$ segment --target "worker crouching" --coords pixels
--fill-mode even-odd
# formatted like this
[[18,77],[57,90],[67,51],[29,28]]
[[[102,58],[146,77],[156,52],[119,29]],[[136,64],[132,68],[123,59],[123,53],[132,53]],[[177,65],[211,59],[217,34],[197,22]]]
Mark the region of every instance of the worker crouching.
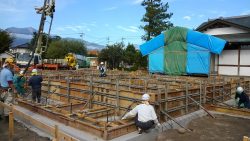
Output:
[[41,100],[41,85],[42,87],[41,83],[43,80],[42,76],[38,75],[37,69],[33,69],[32,71],[32,75],[31,78],[30,78],[28,83],[30,87],[31,85],[32,89],[32,101],[35,102],[37,101],[39,104]]
[[238,107],[239,108],[246,108],[250,109],[250,105],[249,96],[247,95],[242,87],[237,87],[236,92],[235,98],[236,104]]
[[160,124],[158,120],[153,106],[149,104],[149,102],[150,96],[148,94],[144,94],[142,97],[142,104],[137,105],[137,106],[125,115],[122,119],[125,119],[129,117],[135,117],[135,124],[137,127],[140,135],[142,132],[146,132],[151,128],[155,127],[155,125],[160,126]]

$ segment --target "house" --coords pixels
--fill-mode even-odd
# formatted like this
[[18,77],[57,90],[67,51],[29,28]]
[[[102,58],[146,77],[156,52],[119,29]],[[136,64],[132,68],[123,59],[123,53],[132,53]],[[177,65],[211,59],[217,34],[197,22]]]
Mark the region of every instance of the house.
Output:
[[87,57],[86,57],[88,61],[89,59],[90,65],[90,67],[93,68],[97,68],[98,64],[99,65],[98,61],[98,57]]
[[220,54],[224,47],[226,43],[226,41],[216,37],[210,35],[195,31],[182,27],[173,27],[157,36],[144,44],[140,45],[140,51],[143,56],[148,55],[148,69],[150,73],[161,73],[171,75],[197,75],[195,74],[210,75],[210,58],[211,54]]
[[11,53],[7,51],[5,51],[5,52],[0,54],[0,65],[2,66],[5,60],[5,59],[10,58],[14,58],[14,55]]
[[30,53],[31,51],[29,48],[30,44],[29,46],[29,43],[25,43],[23,44],[22,44],[14,46],[11,47],[10,50],[13,54],[22,53]]
[[225,17],[220,17],[216,19],[208,20],[208,21],[201,24],[196,30],[203,33],[212,35],[221,38],[225,40],[229,43],[223,50],[221,55],[213,54],[212,53],[211,60],[211,72],[214,73],[222,75],[231,75],[250,76],[250,60],[249,62],[250,54],[250,15],[243,15],[245,16]]
[[88,50],[87,53],[89,56],[98,56],[99,55],[99,51],[97,50]]

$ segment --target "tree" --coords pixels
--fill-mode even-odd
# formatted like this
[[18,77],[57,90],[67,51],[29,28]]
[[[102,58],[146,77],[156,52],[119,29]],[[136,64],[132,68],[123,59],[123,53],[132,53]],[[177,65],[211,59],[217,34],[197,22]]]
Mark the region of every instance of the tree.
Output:
[[147,56],[142,56],[142,55],[138,49],[135,56],[136,56],[135,59],[136,57],[135,62],[135,66],[134,64],[135,69],[146,69],[147,65]]
[[[37,38],[37,32],[35,32],[34,31],[33,36],[31,40],[29,49],[33,50],[34,45]],[[49,45],[52,41],[56,41],[61,40],[61,37],[59,36],[49,36],[48,43]],[[48,34],[42,34],[42,44],[40,45],[45,46],[46,46],[47,38],[48,38]]]
[[162,3],[161,0],[142,0],[144,1],[140,4],[146,9],[146,12],[141,21],[147,23],[143,26],[140,27],[146,32],[142,37],[143,40],[147,41],[154,37],[158,35],[163,31],[174,25],[168,20],[172,17],[173,13],[168,13],[168,9],[169,7],[168,2],[165,4]]
[[9,33],[3,30],[0,30],[0,53],[4,53],[6,51],[10,49],[8,48],[10,48],[12,43],[14,39],[15,38],[11,37]]
[[136,50],[133,44],[128,44],[128,45],[124,51],[124,56],[123,57],[124,63],[131,66],[135,64],[136,56]]
[[123,56],[123,47],[124,47],[123,43],[116,43],[112,45],[107,45],[107,47],[101,50],[101,51],[98,58],[99,61],[107,61],[108,65],[108,67],[112,69],[117,68],[119,68],[120,63],[122,62]]
[[87,52],[87,50],[85,44],[81,41],[76,40],[72,40],[60,39],[62,40],[57,40],[53,41],[50,43],[48,48],[45,54],[45,58],[54,59],[60,59],[64,58],[67,53],[73,53],[81,55],[86,56]]

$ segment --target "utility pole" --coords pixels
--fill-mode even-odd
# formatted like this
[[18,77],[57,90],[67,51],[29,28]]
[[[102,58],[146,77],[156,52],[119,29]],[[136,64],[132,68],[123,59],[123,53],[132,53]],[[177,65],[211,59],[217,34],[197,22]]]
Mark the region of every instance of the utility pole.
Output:
[[86,35],[82,32],[83,33],[79,33],[82,41],[82,43],[84,43],[83,36]]
[[122,36],[121,41],[122,39],[122,44],[124,44],[125,37],[124,39]]
[[107,37],[107,45],[109,45],[110,39],[111,38]]

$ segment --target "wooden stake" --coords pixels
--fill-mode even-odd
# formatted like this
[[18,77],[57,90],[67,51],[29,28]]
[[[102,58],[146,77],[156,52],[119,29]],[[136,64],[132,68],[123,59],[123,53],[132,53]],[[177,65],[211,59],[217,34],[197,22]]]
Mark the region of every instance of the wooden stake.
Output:
[[55,125],[54,133],[54,137],[53,141],[59,141],[58,136],[58,125]]
[[13,141],[14,129],[14,120],[13,115],[14,117],[13,112],[9,112],[9,141]]

